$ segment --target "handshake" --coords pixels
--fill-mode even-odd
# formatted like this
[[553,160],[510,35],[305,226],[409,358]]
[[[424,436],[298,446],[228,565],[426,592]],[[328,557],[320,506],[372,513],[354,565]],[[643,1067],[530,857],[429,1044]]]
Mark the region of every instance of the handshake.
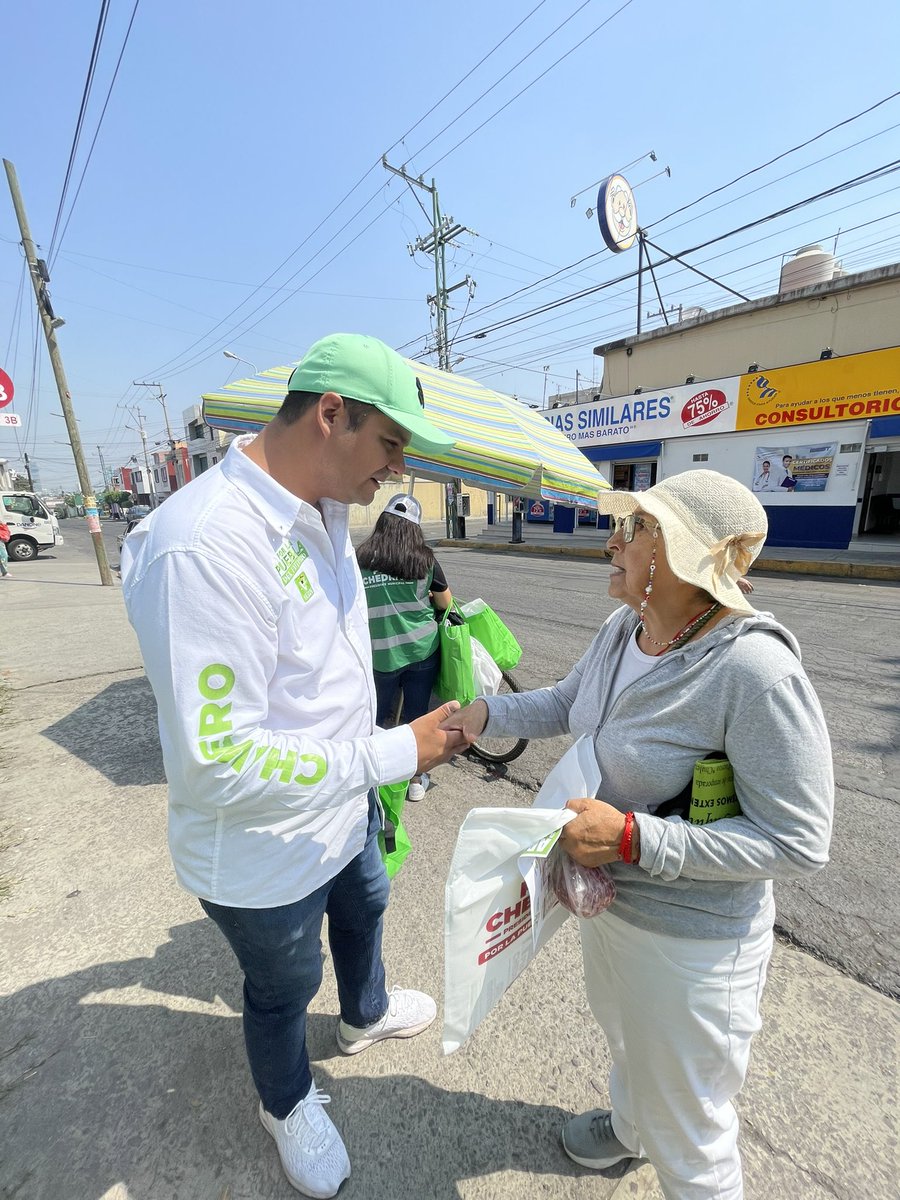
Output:
[[487,706],[483,700],[479,699],[462,708],[457,701],[447,702],[439,708],[410,723],[409,727],[415,736],[418,754],[417,773],[426,772],[447,761],[456,754],[463,752],[476,741],[485,728],[488,716]]

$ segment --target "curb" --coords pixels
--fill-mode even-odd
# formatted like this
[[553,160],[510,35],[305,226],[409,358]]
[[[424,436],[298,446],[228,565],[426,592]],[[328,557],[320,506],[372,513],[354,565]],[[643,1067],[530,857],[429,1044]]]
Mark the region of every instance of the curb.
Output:
[[[900,564],[880,564],[760,558],[753,565],[753,570],[774,573],[800,574],[900,582]],[[607,559],[605,550],[594,547],[555,546],[505,542],[499,543],[444,538],[436,542],[438,546],[480,551],[602,560]]]

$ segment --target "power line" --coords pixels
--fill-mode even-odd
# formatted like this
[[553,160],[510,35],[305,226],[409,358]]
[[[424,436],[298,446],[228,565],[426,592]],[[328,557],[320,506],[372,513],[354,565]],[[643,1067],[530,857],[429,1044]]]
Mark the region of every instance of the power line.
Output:
[[873,104],[867,108],[833,125],[801,143],[783,152],[764,163],[736,177],[729,182],[707,192],[701,196],[671,212],[646,226],[649,229],[666,221],[741,181],[765,169],[781,159],[802,149],[826,136],[830,133],[864,116],[899,96],[900,89]]
[[100,48],[104,35],[110,0],[101,0],[100,11],[78,115],[51,239],[48,258],[53,254],[69,184],[79,143],[92,86]]
[[[592,0],[583,0],[583,2],[567,17],[561,22],[535,46],[530,50],[492,84],[486,89],[459,113],[454,118],[423,145],[418,148],[413,157],[417,156],[423,152],[454,125],[483,99],[494,90],[520,66],[543,46],[588,5]],[[436,163],[427,169],[430,171]],[[628,0],[629,4],[633,0]],[[533,86],[530,83],[528,87]]]
[[[170,369],[173,365],[208,338],[252,299],[254,295],[285,267],[311,240],[346,202],[350,197],[381,164],[380,156],[333,207],[330,211],[286,258],[239,304],[233,308],[204,334],[199,337],[184,350],[160,366],[153,368],[151,374],[166,373],[170,375],[190,367],[180,367],[177,372]],[[542,7],[546,0],[541,0],[522,20],[466,73],[458,82],[397,140],[388,149],[387,154],[403,143],[408,136],[451,95],[521,27]],[[293,279],[323,251],[358,216],[376,199],[382,194],[383,188],[379,187],[377,191],[364,202],[333,237],[289,277],[288,282]],[[241,322],[239,322],[223,336],[228,340],[235,336]],[[259,306],[248,315],[252,316],[259,310]],[[352,240],[344,249],[353,244]],[[271,310],[276,311],[279,305]],[[195,365],[192,359],[191,365]]]
[[[766,162],[746,171],[729,182],[707,192],[656,221],[646,225],[649,229],[694,206],[740,181],[761,171],[767,167],[819,140],[835,130],[861,118],[886,103],[900,96],[900,90],[885,97],[868,108],[842,120],[801,143],[782,152]],[[527,292],[536,290],[562,275],[573,273],[584,264],[593,261],[608,252],[602,248],[513,291],[507,295],[484,305],[472,314],[473,318],[502,305]]]
[[117,77],[135,18],[140,0],[135,0],[131,15],[110,83],[74,196],[58,241],[54,250],[52,241],[47,263],[51,268],[55,262],[79,197],[85,177],[100,131]]
[[513,103],[547,74],[594,36],[623,11],[632,4],[635,0],[626,0],[623,4],[568,51],[557,59],[534,79],[462,139],[436,160],[426,169],[426,173],[431,172],[438,165]]
[[[734,236],[829,196],[838,194],[900,170],[900,159],[889,163],[764,216],[680,252],[682,257]],[[464,341],[485,336],[491,333],[600,291],[629,279],[635,278],[639,271],[633,270],[613,279],[551,302],[469,334],[463,336]],[[668,255],[664,262],[656,264],[657,268],[672,260],[673,255]]]

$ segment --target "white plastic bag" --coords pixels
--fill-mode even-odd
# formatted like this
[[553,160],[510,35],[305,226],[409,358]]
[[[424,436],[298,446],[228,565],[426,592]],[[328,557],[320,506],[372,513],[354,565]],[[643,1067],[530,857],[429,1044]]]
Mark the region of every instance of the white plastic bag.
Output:
[[591,738],[580,738],[549,773],[531,809],[480,808],[469,811],[458,836],[445,891],[445,970],[443,1050],[448,1055],[463,1045],[538,951],[569,916],[548,884],[547,858],[565,824],[576,815],[563,807],[570,798],[595,795],[601,781]]
[[476,638],[472,637],[471,641],[472,661],[476,695],[495,695],[499,690],[502,680],[502,672],[486,649]]

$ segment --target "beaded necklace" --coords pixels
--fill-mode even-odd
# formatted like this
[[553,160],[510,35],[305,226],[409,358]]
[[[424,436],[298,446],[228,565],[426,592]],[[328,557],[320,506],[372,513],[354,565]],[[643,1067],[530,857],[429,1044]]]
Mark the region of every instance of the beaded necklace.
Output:
[[655,656],[659,656],[668,651],[678,648],[685,643],[711,620],[724,606],[715,600],[710,606],[695,617],[687,624],[669,641],[661,642],[653,638],[648,632],[645,623],[641,620],[641,629],[645,636],[653,645],[661,647]]

